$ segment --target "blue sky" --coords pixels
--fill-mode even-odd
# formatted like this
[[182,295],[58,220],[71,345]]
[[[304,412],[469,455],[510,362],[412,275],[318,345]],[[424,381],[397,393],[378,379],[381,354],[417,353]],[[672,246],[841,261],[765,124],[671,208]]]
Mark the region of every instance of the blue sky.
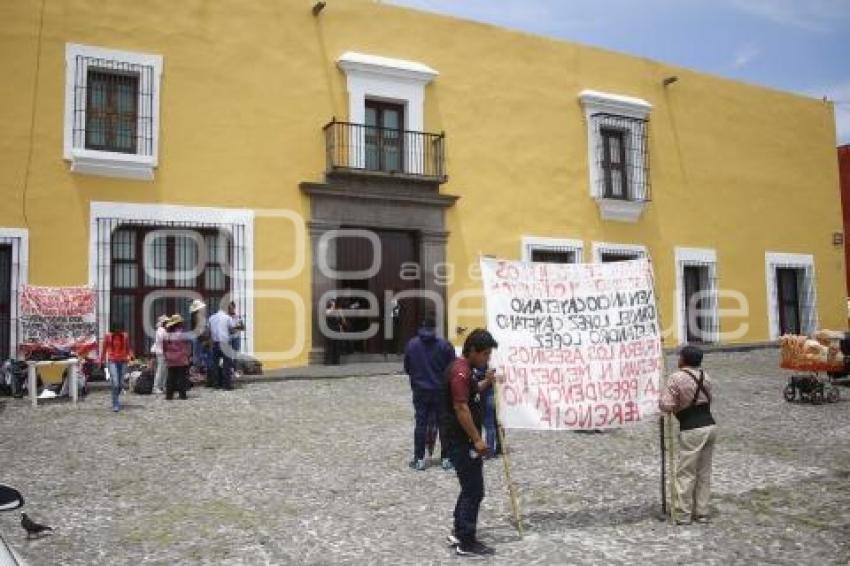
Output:
[[437,12],[633,54],[713,74],[820,98],[826,96],[835,101],[838,143],[850,143],[850,0],[384,0],[389,3]]

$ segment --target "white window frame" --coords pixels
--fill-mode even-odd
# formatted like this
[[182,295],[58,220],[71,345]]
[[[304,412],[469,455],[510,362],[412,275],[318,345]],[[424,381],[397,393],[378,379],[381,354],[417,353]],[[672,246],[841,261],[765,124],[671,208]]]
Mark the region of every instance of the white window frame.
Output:
[[717,295],[718,289],[717,258],[716,249],[676,247],[674,251],[676,270],[676,308],[678,319],[678,344],[685,344],[687,340],[687,326],[685,297],[684,270],[686,266],[704,267],[708,269],[709,296],[708,297],[711,321],[706,343],[714,344],[719,341],[720,320],[719,320]]
[[[179,228],[191,229],[194,224],[204,227],[215,225],[238,224],[243,226],[245,235],[244,251],[245,277],[244,287],[246,295],[240,303],[245,305],[243,315],[248,322],[244,335],[243,352],[253,356],[255,324],[251,323],[254,319],[254,211],[247,209],[213,208],[158,204],[146,204],[115,202],[91,202],[90,209],[89,249],[89,285],[101,292],[99,296],[108,295],[111,291],[111,269],[110,254],[104,252],[104,265],[98,265],[98,245],[103,246],[108,251],[111,246],[111,234],[106,234],[104,239],[98,239],[98,219],[115,219],[140,222],[186,223]],[[110,306],[108,302],[99,309],[98,334],[101,338],[108,328]],[[97,289],[98,269],[106,270],[104,276],[100,278],[105,288]],[[243,286],[235,279],[233,287],[237,289]]]
[[[596,153],[596,149],[602,145],[600,129],[592,117],[596,114],[603,113],[641,120],[626,128],[630,130],[624,138],[624,144],[630,139],[642,139],[646,132],[636,130],[646,128],[645,123],[652,109],[652,104],[643,99],[586,89],[579,93],[579,98],[584,109],[587,132],[587,147],[590,195],[597,203],[602,219],[634,223],[638,221],[647,203],[646,199],[629,200],[608,198],[599,190],[601,178],[604,174],[600,165],[601,159]],[[629,186],[629,195],[635,195],[637,187],[646,186],[645,179],[638,180],[629,175],[627,179]],[[647,168],[643,167],[630,167],[630,170],[637,171],[642,175]],[[627,160],[633,153],[626,147]]]
[[784,253],[777,252],[765,252],[765,274],[766,278],[768,327],[770,340],[778,340],[780,336],[780,324],[776,275],[776,269],[785,267],[803,270],[803,281],[801,286],[809,288],[798,288],[798,293],[802,294],[811,293],[811,300],[808,304],[800,297],[800,319],[801,333],[809,335],[815,332],[818,326],[818,315],[815,265],[814,256],[810,254]]
[[592,244],[592,255],[594,263],[601,263],[601,258],[603,253],[614,253],[633,254],[637,256],[636,259],[645,258],[650,258],[648,249],[645,245],[635,244],[624,244],[605,242],[598,242],[594,241]]
[[[75,173],[149,181],[154,179],[154,170],[158,165],[158,148],[160,117],[160,92],[163,58],[159,55],[116,50],[72,43],[66,43],[65,58],[65,98],[63,151],[64,159],[70,162],[70,170]],[[152,90],[151,155],[132,154],[86,149],[84,145],[74,147],[74,117],[76,61],[78,56],[97,58],[153,68],[152,85],[148,85]],[[142,112],[137,112],[141,124]],[[85,124],[85,114],[81,120]],[[83,79],[88,81],[87,74]]]
[[11,292],[10,305],[14,310],[10,314],[10,342],[9,347],[10,357],[17,359],[17,352],[20,323],[20,294],[24,286],[28,284],[29,248],[29,230],[24,228],[18,228],[0,227],[0,244],[11,245],[12,249],[12,268],[10,287]]
[[[424,132],[424,109],[425,87],[440,73],[422,63],[347,51],[337,61],[338,65],[346,74],[349,99],[349,122],[356,124],[365,124],[366,101],[371,100],[395,103],[404,106],[404,130],[411,132]],[[414,140],[405,139],[404,148],[404,171],[414,174],[420,174],[424,172],[423,148],[421,143],[414,143]],[[365,168],[365,153],[358,150],[365,142],[365,132],[359,128],[349,155],[349,161],[354,168]],[[404,137],[416,136],[412,133]]]
[[521,260],[530,263],[533,251],[541,250],[543,251],[570,252],[574,254],[575,259],[575,263],[583,263],[583,252],[584,244],[582,240],[578,239],[570,239],[546,237],[526,236],[522,237]]

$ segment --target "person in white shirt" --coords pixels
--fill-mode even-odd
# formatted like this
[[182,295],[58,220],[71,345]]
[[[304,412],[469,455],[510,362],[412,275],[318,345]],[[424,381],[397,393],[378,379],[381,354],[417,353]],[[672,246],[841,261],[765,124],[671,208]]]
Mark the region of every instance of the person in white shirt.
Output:
[[151,353],[155,355],[156,359],[156,364],[153,394],[163,394],[167,372],[167,368],[164,358],[163,342],[167,333],[165,328],[165,324],[170,319],[168,315],[161,315],[157,321],[154,341],[151,348]]
[[234,365],[230,344],[231,336],[238,328],[228,311],[235,308],[235,304],[231,302],[226,311],[223,307],[209,318],[208,325],[212,347],[212,364],[210,370],[214,375],[213,387],[217,387],[226,390],[232,390],[232,376]]

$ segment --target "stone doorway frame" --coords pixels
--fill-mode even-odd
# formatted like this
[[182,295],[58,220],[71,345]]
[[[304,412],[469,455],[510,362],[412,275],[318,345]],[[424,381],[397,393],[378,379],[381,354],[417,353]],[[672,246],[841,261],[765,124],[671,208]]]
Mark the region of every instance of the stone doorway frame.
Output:
[[[302,192],[310,197],[310,219],[308,226],[311,242],[312,262],[310,303],[312,328],[309,361],[311,365],[324,363],[324,340],[319,327],[319,317],[325,310],[317,301],[326,292],[334,289],[334,282],[318,269],[319,244],[324,234],[330,230],[353,226],[363,229],[408,231],[416,233],[419,249],[420,289],[437,293],[446,302],[446,288],[437,283],[436,267],[446,261],[449,232],[446,230],[445,211],[454,205],[459,196],[439,194],[439,184],[401,179],[370,178],[358,175],[329,175],[326,183],[305,182],[300,185]],[[336,268],[336,247],[334,239],[329,239],[326,251],[329,266]],[[445,327],[438,331],[445,335]]]

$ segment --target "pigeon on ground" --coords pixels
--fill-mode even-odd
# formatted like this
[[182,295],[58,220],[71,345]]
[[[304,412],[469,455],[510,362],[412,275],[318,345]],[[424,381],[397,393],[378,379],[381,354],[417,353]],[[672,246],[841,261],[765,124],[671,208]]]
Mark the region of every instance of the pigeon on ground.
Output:
[[30,519],[26,513],[22,513],[21,526],[26,530],[28,540],[34,536],[38,537],[39,536],[46,531],[54,531],[51,527],[37,523]]

